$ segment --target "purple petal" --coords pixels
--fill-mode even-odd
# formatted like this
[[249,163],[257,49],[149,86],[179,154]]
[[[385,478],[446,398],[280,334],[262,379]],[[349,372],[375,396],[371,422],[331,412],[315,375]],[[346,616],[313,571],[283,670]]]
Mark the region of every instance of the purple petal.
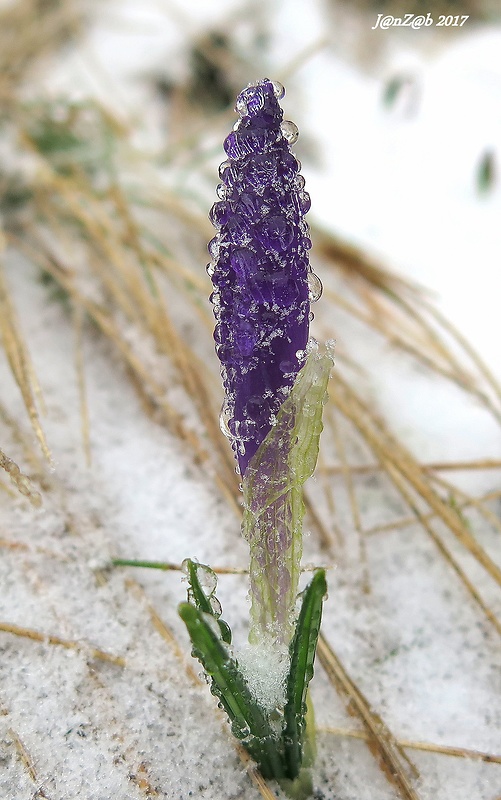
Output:
[[277,98],[277,85],[266,79],[243,90],[237,99],[236,107],[241,116],[239,123],[226,139],[223,146],[229,159],[220,166],[219,201],[211,208],[210,218],[219,232],[209,245],[212,261],[209,271],[214,285],[213,303],[216,320],[215,340],[226,394],[225,414],[240,470],[243,476],[249,462],[270,430],[280,407],[291,388],[303,361],[309,330],[308,251],[311,245],[303,218],[310,205],[309,195],[303,190],[304,180],[298,174],[300,164],[290,151],[291,123],[283,123],[283,113]]

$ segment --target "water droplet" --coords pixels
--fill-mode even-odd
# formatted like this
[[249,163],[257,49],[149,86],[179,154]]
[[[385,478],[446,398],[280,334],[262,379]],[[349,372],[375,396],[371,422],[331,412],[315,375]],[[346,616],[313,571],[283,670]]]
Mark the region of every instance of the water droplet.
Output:
[[220,239],[217,235],[211,239],[208,244],[208,250],[211,256],[216,259],[218,258],[220,250]]
[[242,92],[237,98],[235,106],[235,111],[242,117],[247,115],[248,111],[248,106],[245,98]]
[[310,210],[311,206],[311,199],[309,193],[305,191],[301,191],[299,195],[300,207],[303,214],[306,214]]
[[305,184],[305,180],[303,175],[299,174],[298,173],[295,180],[295,184],[297,189],[301,190],[304,188]]
[[219,418],[219,423],[221,431],[225,437],[231,441],[233,440],[233,436],[229,428],[229,423],[232,418],[231,410],[228,403],[225,401],[222,407]]
[[218,171],[219,177],[222,182],[224,179],[225,174],[230,167],[231,167],[231,162],[228,160],[224,160],[221,164]]
[[314,319],[314,313],[311,311],[310,310],[308,317],[309,322],[311,323]]
[[279,364],[279,368],[281,372],[285,374],[294,372],[296,366],[292,360],[288,359],[283,359]]
[[313,271],[308,274],[308,280],[309,298],[310,302],[317,302],[320,298],[322,294],[323,288],[322,283],[320,279]]
[[236,738],[240,740],[245,739],[249,736],[251,732],[249,726],[245,724],[241,725],[235,721],[232,726],[232,732]]
[[332,357],[334,356],[336,341],[335,339],[330,339],[325,342],[326,349],[329,355]]
[[215,263],[212,261],[207,264],[206,269],[208,276],[212,278],[214,274],[215,270]]
[[242,121],[242,119],[238,119],[234,124],[232,129],[234,130],[232,131],[238,131],[239,127],[240,128]]
[[220,616],[222,612],[222,608],[220,603],[219,601],[215,596],[211,596],[210,599],[210,605],[213,612],[216,617]]
[[227,198],[228,190],[224,183],[221,183],[217,185],[216,190],[216,194],[220,200],[224,200]]
[[288,143],[289,145],[293,145],[297,140],[299,135],[299,131],[297,127],[293,122],[288,120],[284,120],[280,126],[280,130],[284,138]]
[[210,210],[209,215],[209,219],[212,223],[214,227],[218,230],[227,222],[229,217],[231,214],[231,207],[226,201],[216,201]]
[[217,577],[211,568],[203,564],[197,564],[197,576],[200,586],[208,596],[212,595],[215,591],[217,586]]
[[318,352],[319,350],[319,344],[317,340],[313,337],[309,337],[306,347],[306,354],[308,355],[314,352]]
[[283,85],[279,82],[277,81],[270,81],[271,84],[273,89],[274,94],[277,100],[282,100],[285,95],[285,89]]

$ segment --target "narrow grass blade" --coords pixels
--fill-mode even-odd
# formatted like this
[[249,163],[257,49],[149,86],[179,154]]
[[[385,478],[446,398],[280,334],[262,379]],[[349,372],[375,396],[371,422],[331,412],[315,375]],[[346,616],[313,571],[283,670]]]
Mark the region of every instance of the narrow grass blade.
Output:
[[284,713],[285,721],[284,742],[287,777],[293,780],[299,774],[303,756],[303,742],[306,725],[306,693],[314,671],[314,661],[321,620],[323,600],[327,590],[325,571],[319,569],[306,589],[294,636],[290,645],[291,663],[287,684],[287,700]]

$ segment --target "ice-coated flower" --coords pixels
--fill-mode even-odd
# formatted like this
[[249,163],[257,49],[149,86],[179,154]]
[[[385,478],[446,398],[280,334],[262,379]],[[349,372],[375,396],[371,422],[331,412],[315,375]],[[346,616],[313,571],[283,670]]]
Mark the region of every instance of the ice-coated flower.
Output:
[[285,93],[281,84],[265,79],[241,91],[235,104],[240,118],[223,144],[227,157],[219,171],[221,182],[217,188],[218,200],[211,209],[210,218],[218,232],[208,245],[212,259],[208,267],[214,287],[212,298],[216,320],[215,337],[217,354],[220,359],[226,398],[222,414],[222,427],[232,441],[242,475],[275,421],[278,410],[289,393],[303,362],[309,331],[310,302],[309,282],[318,280],[310,271],[308,253],[311,244],[308,226],[303,218],[310,206],[309,196],[304,190],[304,178],[299,174],[300,164],[289,148],[297,138],[297,128],[292,122],[284,121],[279,101]]
[[240,118],[223,144],[228,158],[221,166],[217,200],[209,215],[218,232],[208,245],[212,259],[208,267],[214,286],[212,298],[216,320],[215,338],[226,395],[221,426],[232,441],[242,478],[243,506],[242,533],[250,548],[249,572],[251,612],[248,651],[236,659],[228,648],[232,636],[215,595],[216,578],[209,567],[187,560],[188,600],[178,610],[189,631],[194,654],[203,665],[212,690],[227,713],[234,734],[257,763],[264,778],[276,778],[291,798],[305,798],[314,794],[304,753],[313,753],[307,721],[307,692],[313,669],[326,586],[324,570],[318,570],[302,596],[300,610],[297,603],[304,513],[303,484],[313,473],[318,455],[322,416],[332,364],[332,348],[327,345],[323,353],[315,342],[308,343],[311,302],[319,298],[322,284],[309,268],[309,230],[304,218],[310,204],[298,162],[289,149],[298,136],[295,124],[285,121],[279,103],[285,92],[281,84],[264,79],[240,92],[235,105]]

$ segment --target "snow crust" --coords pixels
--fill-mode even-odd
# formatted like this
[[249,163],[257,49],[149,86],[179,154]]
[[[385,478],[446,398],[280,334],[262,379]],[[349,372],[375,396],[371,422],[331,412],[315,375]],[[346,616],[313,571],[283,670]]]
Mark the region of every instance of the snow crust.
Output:
[[[111,569],[113,556],[181,562],[187,555],[213,565],[246,566],[247,548],[239,536],[237,518],[214,493],[211,482],[170,434],[145,416],[129,381],[105,345],[96,339],[87,340],[84,353],[91,424],[92,470],[85,467],[80,434],[79,404],[67,318],[59,306],[50,303],[31,266],[9,254],[6,273],[46,401],[44,425],[54,458],[54,472],[34,463],[32,472],[44,476],[44,507],[35,510],[24,501],[3,497],[0,514],[0,620],[79,644],[78,648],[31,640],[0,631],[0,797],[10,800],[101,800],[258,798],[238,758],[226,726],[206,687],[189,678],[189,642],[175,611],[186,592],[178,574]],[[435,40],[424,49],[414,41],[404,45],[388,30],[383,60],[365,71],[325,47],[288,84],[287,101],[303,134],[298,147],[317,219],[370,248],[437,293],[440,306],[476,346],[499,377],[501,184],[479,199],[473,182],[477,159],[486,146],[500,150],[501,36],[499,30],[470,28],[458,39]],[[501,690],[499,640],[431,543],[416,526],[366,538],[367,562],[362,563],[345,490],[340,480],[335,485],[339,518],[346,542],[343,559],[328,573],[329,591],[323,630],[351,675],[397,737],[501,754]],[[53,65],[50,89],[112,98],[121,111],[140,114],[145,92],[133,76],[166,60],[177,78],[186,68],[186,38],[222,20],[238,2],[184,2],[181,20],[153,2],[109,4],[83,49],[68,53],[64,63]],[[391,417],[394,427],[423,459],[500,457],[500,429],[457,390],[419,372],[349,322],[354,349],[372,370],[368,390]],[[398,796],[363,741],[333,734],[328,728],[358,729],[318,665],[312,689],[319,735],[314,781],[323,800],[393,800]],[[501,792],[501,764],[408,749],[421,774],[416,789],[421,800],[494,800]],[[294,53],[322,34],[323,4],[292,0],[271,8],[271,79]],[[420,104],[410,117],[399,107],[386,113],[380,104],[384,78],[409,64],[419,83]],[[245,576],[221,576],[217,593],[238,641],[245,642],[248,613]],[[366,526],[383,521],[400,509],[398,498],[368,477],[359,494]],[[445,531],[445,541],[498,617],[501,612],[499,589]],[[32,443],[19,394],[2,356],[0,360],[1,401]],[[242,666],[258,664],[263,703],[275,704],[282,684],[265,682],[267,657],[249,648],[241,654]],[[500,561],[499,538],[474,514],[470,521],[486,550]],[[0,445],[26,468],[24,447],[2,423]],[[463,478],[473,492],[499,487],[499,472]],[[181,656],[152,622],[151,603],[181,645]],[[325,563],[325,556],[311,535],[305,538],[305,563]],[[125,659],[125,667],[96,657],[95,648]],[[360,591],[368,569],[371,593]]]

